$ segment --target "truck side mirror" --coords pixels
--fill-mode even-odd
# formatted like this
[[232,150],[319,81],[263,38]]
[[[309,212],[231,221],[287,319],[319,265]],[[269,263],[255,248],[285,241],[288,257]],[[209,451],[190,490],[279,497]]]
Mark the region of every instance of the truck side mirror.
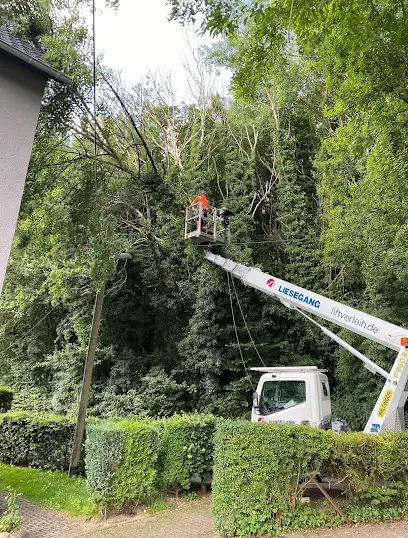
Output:
[[259,409],[259,399],[258,394],[257,392],[253,392],[252,399],[252,404],[254,409]]

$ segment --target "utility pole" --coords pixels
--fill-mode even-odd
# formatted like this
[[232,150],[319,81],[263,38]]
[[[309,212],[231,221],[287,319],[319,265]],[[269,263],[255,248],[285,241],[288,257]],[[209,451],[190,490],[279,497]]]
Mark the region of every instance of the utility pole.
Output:
[[77,474],[81,453],[85,424],[86,414],[91,384],[93,367],[99,330],[105,290],[105,282],[96,293],[91,330],[88,344],[87,355],[85,363],[78,413],[70,464],[68,475],[71,477]]
[[[106,281],[96,293],[91,330],[89,339],[86,359],[84,369],[77,420],[68,475],[71,477],[77,474],[81,454],[82,444],[85,426],[86,414],[88,403],[97,342],[105,291]],[[125,265],[131,259],[131,255],[127,253],[120,253],[109,257],[114,261],[116,273],[119,262],[123,261]]]

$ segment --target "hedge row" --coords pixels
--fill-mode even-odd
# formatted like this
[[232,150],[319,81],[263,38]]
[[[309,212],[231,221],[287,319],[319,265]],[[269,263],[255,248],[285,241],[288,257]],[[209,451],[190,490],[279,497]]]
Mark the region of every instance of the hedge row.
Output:
[[[337,435],[310,427],[269,424],[255,424],[245,421],[221,420],[209,415],[187,415],[160,420],[104,422],[94,421],[87,425],[86,454],[86,467],[89,491],[102,510],[116,509],[147,502],[161,492],[188,488],[193,478],[198,477],[205,481],[211,480],[213,470],[213,508],[218,532],[224,537],[274,535],[285,529],[340,524],[342,520],[331,510],[317,510],[300,502],[307,480],[320,474],[342,484],[345,489],[343,498],[351,504],[343,509],[353,521],[368,521],[408,516],[408,433],[379,436],[352,433]],[[34,413],[8,413],[0,415],[0,460],[9,463],[55,470],[68,470],[75,424],[73,419]]]
[[12,412],[0,415],[0,461],[16,465],[37,467],[42,469],[59,470],[68,470],[71,450],[75,428],[75,421],[62,417],[49,415],[45,416],[37,413]]
[[162,420],[159,424],[159,430],[160,442],[158,458],[158,470],[161,489],[167,490],[172,489],[188,489],[193,478],[198,477],[205,483],[211,483],[213,468],[215,417],[208,415],[184,415]]
[[[155,421],[90,422],[86,429],[90,437],[86,444],[88,485],[90,490],[100,506],[117,508],[130,503],[136,504],[149,498],[159,491],[167,491],[171,489],[187,489],[193,477],[197,476],[207,482],[211,480],[213,463],[213,439],[215,420],[213,416],[199,415],[188,415]],[[0,415],[0,461],[16,465],[63,471],[68,470],[75,427],[75,419],[29,412],[9,412]],[[81,468],[85,464],[82,457]]]
[[378,436],[355,433],[336,435],[332,433],[308,427],[265,424],[261,425],[242,421],[220,421],[215,436],[215,454],[213,488],[213,509],[217,530],[223,537],[277,535],[284,529],[340,524],[342,520],[333,510],[320,511],[300,502],[306,482],[317,475],[327,476],[345,486],[344,497],[351,503],[345,508],[351,520],[362,521],[402,517],[406,513],[408,498],[408,433]]
[[116,510],[141,503],[147,502],[160,492],[176,489],[187,489],[193,477],[199,477],[203,480],[211,480],[213,464],[213,439],[215,423],[214,417],[205,415],[188,415],[157,421],[125,421],[94,424],[87,426],[87,437],[85,445],[86,456],[85,461],[88,487],[94,499],[102,510],[112,509]]

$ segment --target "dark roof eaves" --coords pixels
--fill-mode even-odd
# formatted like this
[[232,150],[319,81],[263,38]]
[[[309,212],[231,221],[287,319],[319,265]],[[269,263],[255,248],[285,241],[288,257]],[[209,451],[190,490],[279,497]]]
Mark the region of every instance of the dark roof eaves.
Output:
[[33,57],[5,42],[0,39],[0,51],[3,51],[19,59],[25,63],[46,74],[50,78],[66,85],[72,85],[72,80],[61,73],[57,70],[52,67],[48,64]]

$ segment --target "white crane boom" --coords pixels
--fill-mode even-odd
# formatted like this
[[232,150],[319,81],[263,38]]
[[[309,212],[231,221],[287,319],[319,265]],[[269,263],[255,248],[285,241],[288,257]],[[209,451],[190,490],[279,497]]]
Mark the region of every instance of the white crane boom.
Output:
[[[384,430],[401,430],[405,428],[404,421],[404,405],[408,396],[407,388],[408,376],[408,330],[318,294],[285,281],[254,268],[244,266],[214,253],[207,249],[204,254],[207,260],[219,266],[239,279],[245,284],[277,298],[286,306],[297,310],[315,324],[319,326],[324,333],[358,357],[371,372],[381,374],[386,380],[384,386],[364,430],[365,433],[379,433]],[[392,368],[389,373],[364,356],[349,344],[303,312],[311,313],[328,321],[399,352]]]
[[400,351],[401,345],[401,338],[408,337],[408,330],[318,294],[290,283],[271,275],[264,273],[257,269],[238,264],[208,250],[205,254],[206,259],[214,263],[238,278],[245,284],[277,298],[286,306],[290,308],[297,308],[311,313],[326,320],[379,343],[389,348]]

